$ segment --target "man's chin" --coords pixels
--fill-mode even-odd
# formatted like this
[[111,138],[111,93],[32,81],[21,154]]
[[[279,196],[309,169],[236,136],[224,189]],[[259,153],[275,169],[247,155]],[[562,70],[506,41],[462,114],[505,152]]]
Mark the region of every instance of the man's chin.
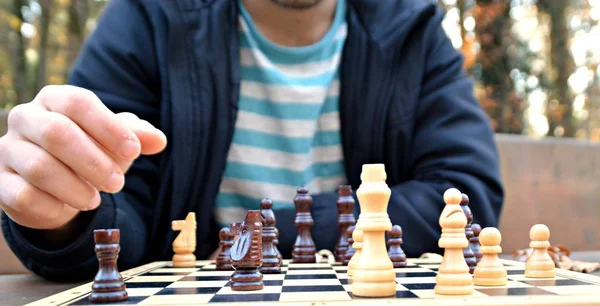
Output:
[[270,0],[274,3],[278,5],[286,8],[297,9],[306,9],[311,8],[317,5],[322,1],[320,0]]

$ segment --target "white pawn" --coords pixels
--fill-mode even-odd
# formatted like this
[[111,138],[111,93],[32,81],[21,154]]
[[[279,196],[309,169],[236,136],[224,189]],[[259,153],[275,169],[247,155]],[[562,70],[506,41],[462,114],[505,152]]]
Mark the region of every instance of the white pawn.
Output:
[[444,200],[446,204],[439,218],[439,223],[442,229],[442,233],[438,243],[439,247],[445,249],[443,259],[438,271],[436,278],[436,283],[434,290],[436,294],[449,295],[468,295],[474,293],[474,288],[472,276],[469,272],[469,268],[464,258],[463,251],[469,244],[465,234],[465,227],[467,224],[467,218],[460,205],[462,198],[462,193],[458,190],[454,188],[450,188],[444,194]]
[[351,277],[353,274],[355,268],[360,260],[362,247],[363,247],[363,231],[355,228],[352,235],[353,242],[352,246],[355,250],[354,254],[351,258],[348,264],[347,275]]
[[550,245],[549,239],[550,235],[550,232],[547,226],[543,224],[535,224],[530,231],[530,247],[533,248],[533,252],[526,262],[525,276],[533,278],[553,278],[556,274],[554,262],[548,253],[547,250]]
[[506,268],[499,259],[498,254],[502,253],[502,248],[500,247],[501,239],[501,234],[498,229],[491,227],[487,227],[482,230],[479,237],[481,246],[479,251],[482,253],[482,257],[480,261],[477,265],[474,271],[474,284],[481,286],[502,286],[506,285],[508,281]]

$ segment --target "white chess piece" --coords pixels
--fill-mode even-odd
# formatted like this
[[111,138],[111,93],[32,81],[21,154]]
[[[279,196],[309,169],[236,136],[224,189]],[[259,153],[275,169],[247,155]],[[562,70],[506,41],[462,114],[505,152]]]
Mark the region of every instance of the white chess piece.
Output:
[[467,219],[460,205],[462,198],[462,193],[458,190],[454,188],[450,188],[444,194],[444,200],[446,204],[439,218],[439,223],[442,229],[442,233],[438,243],[439,247],[445,249],[444,256],[436,277],[436,284],[434,288],[435,293],[445,295],[468,295],[473,293],[474,289],[473,280],[463,254],[463,249],[467,247],[469,242],[465,234],[465,227],[467,223]]
[[362,182],[357,191],[357,195],[361,209],[361,213],[357,222],[355,231],[362,231],[363,238],[362,249],[356,266],[353,270],[352,294],[356,296],[369,297],[395,296],[396,292],[395,273],[392,262],[388,256],[385,238],[385,232],[391,229],[392,225],[387,212],[387,207],[391,191],[385,182],[386,176],[384,165],[380,164],[368,164],[363,166],[361,177]]
[[352,276],[353,275],[353,271],[356,267],[358,263],[361,256],[361,252],[363,245],[363,233],[362,231],[355,228],[352,234],[353,243],[352,246],[355,250],[355,252],[348,264],[347,274],[348,276]]
[[180,231],[179,235],[177,236],[172,245],[175,253],[172,259],[172,263],[174,267],[195,267],[196,258],[194,254],[196,246],[196,222],[195,213],[191,212],[187,215],[185,220],[178,220],[172,221],[172,229],[175,231]]
[[550,245],[549,239],[550,235],[550,232],[547,226],[543,224],[535,224],[530,231],[530,247],[533,248],[533,252],[527,261],[526,264],[525,276],[533,278],[552,278],[556,276],[555,266],[554,262],[547,252],[547,250]]
[[498,229],[491,227],[487,227],[482,230],[479,237],[481,246],[480,247],[480,251],[483,255],[480,261],[477,265],[474,271],[474,284],[481,286],[504,286],[508,282],[506,269],[499,259],[498,254],[502,253],[502,248],[500,247],[501,239],[501,234]]

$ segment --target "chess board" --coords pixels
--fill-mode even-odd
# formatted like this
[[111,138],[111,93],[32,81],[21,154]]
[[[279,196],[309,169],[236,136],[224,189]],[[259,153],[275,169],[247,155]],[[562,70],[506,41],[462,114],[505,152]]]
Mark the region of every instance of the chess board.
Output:
[[[170,305],[318,305],[473,305],[600,305],[600,277],[558,269],[556,277],[551,279],[532,279],[524,276],[524,264],[516,261],[502,260],[508,272],[509,283],[504,287],[483,287],[475,286],[475,292],[468,296],[443,296],[434,294],[435,278],[440,262],[432,259],[409,259],[407,268],[396,269],[397,296],[388,298],[362,298],[353,296],[351,281],[346,273],[347,267],[337,263],[322,262],[311,264],[295,264],[285,259],[281,274],[264,274],[264,289],[259,291],[232,291],[228,284],[232,271],[217,271],[213,261],[198,261],[195,268],[173,268],[170,262],[155,262],[120,273],[126,282],[129,299],[123,302],[109,304]],[[88,299],[91,288],[91,282],[35,302],[28,305],[99,305],[90,303]]]

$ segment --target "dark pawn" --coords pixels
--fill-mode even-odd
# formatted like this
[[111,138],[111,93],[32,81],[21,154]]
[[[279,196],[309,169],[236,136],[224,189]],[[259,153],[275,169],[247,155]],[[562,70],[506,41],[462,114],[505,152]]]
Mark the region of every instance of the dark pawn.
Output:
[[128,299],[128,294],[126,290],[125,284],[118,270],[117,264],[117,260],[120,249],[120,229],[107,229],[105,230],[94,230],[95,250],[99,263],[99,269],[93,281],[92,290],[91,294],[89,298],[91,302],[105,303],[112,302],[123,301]]
[[294,223],[298,230],[297,238],[293,247],[292,256],[292,262],[297,263],[316,263],[316,248],[311,236],[311,228],[314,223],[313,219],[311,215],[312,197],[310,196],[306,187],[302,186],[297,188],[297,194],[294,200],[296,211],[296,217]]
[[231,278],[231,289],[235,291],[246,291],[263,289],[264,285],[263,280],[263,275],[258,271],[262,263],[262,229],[263,229],[261,213],[259,210],[249,210],[246,215],[244,223],[236,224],[232,229],[233,233],[240,235],[233,245],[230,252],[232,266],[236,269]]
[[402,238],[403,232],[399,225],[394,225],[391,230],[387,231],[388,237],[388,241],[389,249],[388,254],[393,264],[394,268],[403,268],[407,266],[406,260],[406,256],[404,252],[401,247],[403,240]]
[[230,260],[230,250],[233,244],[233,240],[234,236],[231,231],[229,227],[224,227],[220,230],[219,234],[221,250],[216,260],[216,270],[234,270]]
[[275,246],[275,250],[277,254],[277,256],[279,260],[279,265],[282,266],[283,264],[283,259],[282,255],[278,249],[279,242],[278,238],[279,236],[279,232],[277,228],[275,226],[275,238],[273,241],[273,245]]
[[473,237],[469,239],[470,243],[470,246],[476,257],[476,262],[479,263],[481,259],[483,254],[479,251],[480,245],[479,239],[479,235],[481,231],[481,227],[478,223],[473,223],[471,226],[473,233]]
[[260,203],[263,226],[262,241],[262,246],[263,258],[262,265],[259,271],[264,274],[269,273],[280,273],[281,271],[278,253],[273,242],[276,237],[275,229],[276,221],[274,213],[272,209],[273,204],[270,199],[263,199]]
[[354,250],[353,245],[354,241],[352,237],[355,227],[356,226],[352,225],[348,227],[347,231],[348,243],[348,247],[346,253],[344,254],[343,265],[347,266],[349,263],[352,257],[355,253],[355,248]]
[[[467,224],[465,228],[465,234],[467,239],[470,240],[473,236],[473,232],[471,226],[473,219],[473,215],[469,207],[469,199],[466,194],[462,194],[462,200],[460,204],[463,211],[466,216],[467,220]],[[463,249],[463,255],[467,264],[469,267],[469,271],[472,275],[474,271],[477,264],[477,261],[474,253],[470,246],[470,245]]]
[[335,260],[338,262],[343,262],[344,256],[348,247],[348,241],[347,230],[350,225],[355,225],[356,221],[353,214],[355,202],[352,196],[352,190],[350,185],[341,185],[338,189],[338,198],[337,203],[338,215],[337,224],[340,229],[340,236],[334,250]]

